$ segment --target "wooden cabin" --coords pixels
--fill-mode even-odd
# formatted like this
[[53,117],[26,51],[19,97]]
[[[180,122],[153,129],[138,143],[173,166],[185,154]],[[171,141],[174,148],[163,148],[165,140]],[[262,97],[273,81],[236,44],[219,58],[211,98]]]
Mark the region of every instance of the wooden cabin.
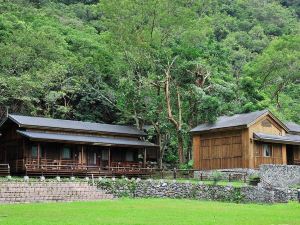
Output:
[[193,138],[193,148],[194,168],[201,170],[217,169],[238,168],[257,168],[262,164],[296,164],[300,165],[300,125],[293,123],[289,123],[285,124],[267,110],[263,110],[244,114],[238,114],[231,116],[220,116],[215,123],[209,124],[210,123],[201,124],[190,131]]
[[8,164],[12,174],[22,175],[69,176],[88,176],[93,174],[95,176],[114,176],[123,175],[128,176],[148,174],[151,168],[155,163],[157,159],[157,146],[145,140],[146,133],[133,127],[127,126],[103,124],[86,122],[15,115],[9,115],[0,126],[0,164]]

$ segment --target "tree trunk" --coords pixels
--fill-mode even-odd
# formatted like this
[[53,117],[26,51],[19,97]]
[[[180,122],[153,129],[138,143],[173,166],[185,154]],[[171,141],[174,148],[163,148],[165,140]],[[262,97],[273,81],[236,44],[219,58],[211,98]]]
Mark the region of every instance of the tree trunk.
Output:
[[181,164],[185,163],[184,156],[183,138],[181,132],[182,131],[177,131],[178,148],[178,152],[179,162]]
[[162,169],[163,165],[163,160],[164,150],[164,146],[162,144],[162,139],[161,134],[157,134],[158,136],[159,151],[158,164],[159,168]]
[[178,85],[176,85],[177,104],[178,112],[178,116],[177,121],[175,118],[172,112],[171,97],[170,93],[171,73],[171,68],[176,59],[176,56],[171,63],[170,63],[165,71],[166,78],[165,85],[165,95],[167,110],[168,118],[171,123],[173,123],[176,129],[177,134],[178,148],[178,153],[179,163],[181,164],[185,162],[184,157],[184,151],[183,138],[181,130],[182,126],[182,112],[180,94]]

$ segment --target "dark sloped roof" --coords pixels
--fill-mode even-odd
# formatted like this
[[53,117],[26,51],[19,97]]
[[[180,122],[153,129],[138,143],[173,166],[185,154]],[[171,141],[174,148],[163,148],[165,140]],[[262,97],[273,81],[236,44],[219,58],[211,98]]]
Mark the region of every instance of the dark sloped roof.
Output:
[[104,137],[98,136],[75,135],[70,134],[52,133],[41,132],[23,131],[18,130],[18,134],[19,133],[24,136],[34,140],[58,141],[77,143],[82,143],[94,145],[113,146],[122,146],[143,147],[157,147],[157,145],[155,145],[149,142],[145,141],[129,139],[121,138]]
[[292,122],[286,122],[285,124],[289,130],[289,132],[298,133],[300,133],[300,125],[296,123]]
[[300,135],[292,135],[288,134],[284,136],[274,135],[262,133],[253,133],[253,138],[257,140],[274,143],[278,143],[293,144],[300,145]]
[[87,122],[68,120],[55,119],[39,117],[35,117],[15,115],[10,115],[7,117],[17,123],[21,127],[35,127],[55,129],[72,130],[87,132],[91,132],[108,133],[119,134],[139,136],[145,136],[146,134],[145,132],[141,131],[134,127],[129,126],[117,125],[104,124]]
[[269,112],[267,111],[269,110],[264,110],[260,111],[257,111],[249,113],[241,114],[236,114],[232,116],[223,116],[219,117],[215,123],[209,123],[201,124],[191,130],[191,132],[197,132],[206,131],[223,128],[232,127],[246,126],[261,116]]

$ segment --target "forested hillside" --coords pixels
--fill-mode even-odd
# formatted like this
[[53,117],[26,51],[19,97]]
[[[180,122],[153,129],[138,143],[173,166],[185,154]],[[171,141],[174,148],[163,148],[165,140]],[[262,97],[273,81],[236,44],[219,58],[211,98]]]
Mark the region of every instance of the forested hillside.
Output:
[[133,124],[139,127],[151,125],[150,133],[157,133],[162,144],[161,149],[164,154],[164,159],[169,162],[184,161],[184,156],[190,157],[191,145],[188,131],[200,122],[214,121],[218,115],[226,115],[268,108],[282,119],[300,122],[300,5],[298,0],[153,0],[146,1],[131,0],[0,0],[0,116],[4,117],[7,109],[12,113],[111,123]]

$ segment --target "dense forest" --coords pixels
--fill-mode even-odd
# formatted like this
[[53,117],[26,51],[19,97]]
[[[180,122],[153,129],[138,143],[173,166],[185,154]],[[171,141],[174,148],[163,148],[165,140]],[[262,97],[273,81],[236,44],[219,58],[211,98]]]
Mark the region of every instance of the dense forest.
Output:
[[189,129],[202,122],[213,122],[217,116],[246,112],[268,108],[283,120],[300,122],[300,1],[294,0],[151,0],[147,1],[131,0],[0,0],[0,117],[4,117],[7,112],[78,120],[122,124],[131,124],[140,128],[147,127],[150,135],[156,134],[161,144],[161,152],[166,162],[187,162],[190,158],[191,147]]

